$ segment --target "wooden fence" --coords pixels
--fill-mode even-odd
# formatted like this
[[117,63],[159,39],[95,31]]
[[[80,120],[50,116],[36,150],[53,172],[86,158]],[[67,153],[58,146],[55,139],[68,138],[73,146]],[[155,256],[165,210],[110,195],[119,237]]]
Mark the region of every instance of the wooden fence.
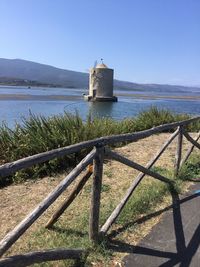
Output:
[[[62,204],[51,218],[46,225],[47,229],[52,226],[71,203],[82,189],[89,177],[93,174],[93,180],[89,224],[89,237],[93,242],[98,243],[102,235],[105,235],[113,223],[114,223],[133,192],[145,176],[147,175],[173,186],[173,180],[166,177],[151,170],[151,168],[174,139],[178,137],[177,147],[175,169],[175,175],[177,175],[180,168],[188,159],[194,147],[200,148],[198,141],[200,137],[200,132],[195,140],[192,138],[185,129],[190,123],[200,121],[200,116],[186,120],[162,125],[144,131],[133,133],[104,137],[61,148],[38,154],[9,163],[0,166],[0,177],[5,177],[15,172],[52,159],[79,152],[83,149],[92,149],[90,153],[73,169],[51,193],[22,221],[0,241],[0,257],[4,254],[45,211],[80,174],[89,166],[88,170],[83,175],[77,186],[73,190],[68,198]],[[102,180],[103,166],[105,158],[116,160],[141,172],[135,179],[121,201],[117,206],[101,228],[99,228],[99,222],[100,204]],[[139,140],[164,131],[171,131],[176,128],[176,130],[162,146],[158,152],[148,163],[145,167],[111,150],[108,146],[123,142],[135,142]],[[0,266],[26,266],[45,261],[74,258],[80,258],[85,251],[81,249],[76,250],[62,249],[54,249],[56,250],[39,251],[21,255],[17,255],[0,259]],[[182,158],[182,148],[183,136],[192,143],[184,158]]]

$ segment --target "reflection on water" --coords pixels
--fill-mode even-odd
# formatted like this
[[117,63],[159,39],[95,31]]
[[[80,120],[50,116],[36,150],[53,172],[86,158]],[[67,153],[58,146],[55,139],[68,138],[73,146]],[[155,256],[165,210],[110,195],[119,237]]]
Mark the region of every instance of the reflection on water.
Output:
[[114,109],[114,104],[115,106],[116,102],[89,102],[88,104],[89,108],[89,112],[88,112],[91,116],[92,118],[97,117],[112,117]]
[[111,117],[117,120],[124,119],[124,118],[133,117],[138,114],[138,113],[151,107],[152,105],[161,108],[169,109],[175,112],[180,113],[186,113],[195,115],[200,114],[200,109],[199,100],[189,100],[191,101],[183,100],[178,100],[172,99],[174,100],[162,99],[137,99],[125,97],[121,97],[119,102],[84,102],[86,101],[73,102],[65,106],[64,111],[75,114],[77,111],[85,121],[89,113],[92,118],[97,117]]

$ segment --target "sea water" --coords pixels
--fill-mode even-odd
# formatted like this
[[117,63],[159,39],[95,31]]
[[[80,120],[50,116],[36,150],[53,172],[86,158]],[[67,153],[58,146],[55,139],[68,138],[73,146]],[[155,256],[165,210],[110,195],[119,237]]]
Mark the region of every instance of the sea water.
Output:
[[[17,87],[7,86],[0,86],[0,124],[5,121],[9,127],[13,127],[16,122],[23,123],[23,118],[29,117],[31,113],[38,115],[51,116],[61,114],[65,112],[74,113],[78,112],[79,115],[85,120],[89,114],[93,117],[111,117],[117,120],[135,116],[143,110],[146,110],[152,106],[157,106],[161,108],[166,108],[178,113],[186,113],[194,115],[200,115],[200,102],[199,98],[200,94],[198,90],[193,91],[167,92],[152,90],[142,92],[140,91],[128,91],[116,90],[114,94],[118,95],[118,102],[87,102],[83,100],[83,94],[87,93],[86,89],[58,88],[44,88],[40,87],[34,88]],[[186,97],[192,97],[192,99],[178,99],[183,96]]]

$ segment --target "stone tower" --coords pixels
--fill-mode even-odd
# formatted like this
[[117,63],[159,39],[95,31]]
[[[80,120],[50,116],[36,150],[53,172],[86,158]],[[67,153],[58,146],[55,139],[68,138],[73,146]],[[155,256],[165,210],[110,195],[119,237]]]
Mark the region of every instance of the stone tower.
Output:
[[101,102],[108,101],[116,102],[118,97],[113,96],[113,76],[114,72],[113,69],[108,68],[102,61],[102,63],[97,65],[97,66],[90,69],[89,82],[89,95],[85,96],[85,99],[89,101],[103,101]]

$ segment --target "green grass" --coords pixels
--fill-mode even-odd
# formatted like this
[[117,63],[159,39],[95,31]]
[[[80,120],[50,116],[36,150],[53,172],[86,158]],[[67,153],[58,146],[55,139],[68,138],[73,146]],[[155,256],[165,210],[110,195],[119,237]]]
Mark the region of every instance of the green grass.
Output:
[[[109,118],[96,118],[92,120],[90,116],[88,117],[87,121],[83,121],[78,114],[74,115],[66,113],[63,115],[55,116],[48,118],[31,114],[29,119],[23,119],[21,124],[16,124],[15,129],[10,129],[5,123],[0,126],[0,162],[2,163],[10,162],[32,155],[42,152],[66,146],[80,142],[104,136],[140,131],[162,124],[187,119],[191,117],[186,114],[176,114],[168,110],[160,109],[156,107],[151,107],[149,110],[141,112],[137,117],[126,119],[119,122]],[[33,179],[47,175],[51,175],[67,168],[75,166],[78,161],[86,155],[87,151],[83,150],[80,153],[74,154],[50,161],[16,173],[12,177],[0,178],[0,186],[4,186],[14,182],[21,182],[27,179]],[[200,123],[194,123],[190,125],[189,131],[190,130],[196,131],[200,129]]]
[[155,205],[162,201],[165,196],[170,194],[171,190],[175,190],[175,191],[180,194],[183,183],[183,181],[188,180],[194,180],[198,178],[200,179],[200,154],[194,153],[189,159],[182,167],[177,177],[174,177],[174,171],[159,167],[152,167],[151,170],[160,174],[174,181],[174,185],[172,189],[170,186],[160,181],[157,181],[152,178],[150,183],[141,183],[136,190],[125,207],[118,219],[118,223],[123,225],[127,223],[127,221],[133,220],[134,222],[140,214],[148,214],[154,211]]
[[200,180],[200,155],[196,153],[194,153],[184,165],[181,169],[178,176],[180,180],[193,180],[197,179]]
[[[164,196],[170,192],[170,188],[167,184],[160,181],[158,181],[153,178],[147,178],[150,180],[147,182],[142,182],[137,188],[125,207],[123,211],[118,219],[118,223],[123,225],[124,224],[128,221],[132,220],[136,220],[139,215],[142,214],[147,213],[147,210],[150,214],[153,210],[156,204],[162,200]],[[151,170],[160,174],[172,180],[173,178],[172,171],[159,167],[152,167]],[[176,182],[175,186],[177,190],[178,188],[178,183]]]

